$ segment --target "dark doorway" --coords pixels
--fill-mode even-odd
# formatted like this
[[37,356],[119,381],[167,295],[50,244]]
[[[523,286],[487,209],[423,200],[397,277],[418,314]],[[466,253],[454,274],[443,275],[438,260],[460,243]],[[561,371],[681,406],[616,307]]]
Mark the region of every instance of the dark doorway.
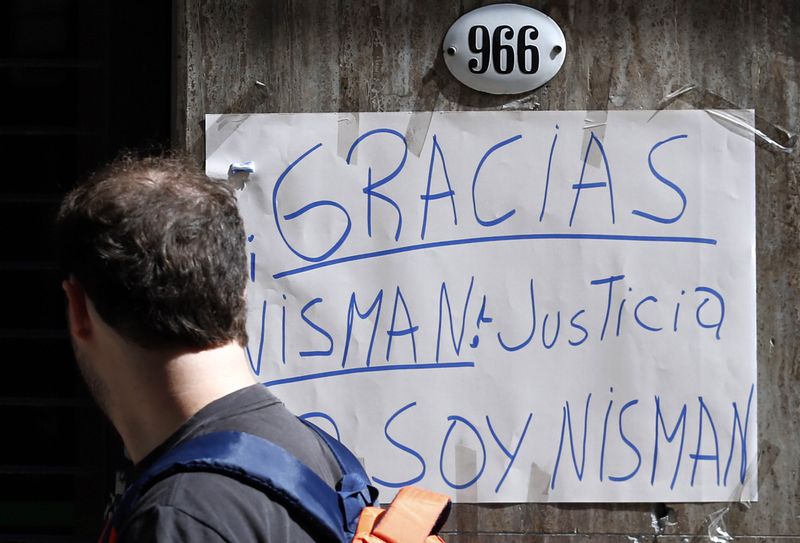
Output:
[[169,146],[172,8],[170,2],[109,2],[105,0],[10,0],[0,3],[0,86],[3,95],[0,122],[0,159],[5,169],[0,186],[0,285],[3,308],[0,312],[0,343],[3,361],[0,382],[0,426],[4,435],[0,449],[0,541],[96,541],[104,507],[114,487],[115,469],[122,457],[120,442],[87,394],[74,364],[65,327],[64,305],[51,237],[51,223],[62,194],[83,176],[124,149],[157,148]]

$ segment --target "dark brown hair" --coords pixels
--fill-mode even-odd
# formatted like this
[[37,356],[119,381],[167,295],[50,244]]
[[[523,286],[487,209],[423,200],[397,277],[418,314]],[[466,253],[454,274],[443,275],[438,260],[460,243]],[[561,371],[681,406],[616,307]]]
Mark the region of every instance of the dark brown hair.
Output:
[[172,347],[203,349],[219,346],[233,340],[246,344],[244,287],[246,279],[245,234],[232,188],[222,182],[212,180],[182,157],[155,157],[138,159],[125,155],[76,187],[64,198],[56,220],[56,236],[63,273],[79,281],[102,318],[123,336],[147,348]]

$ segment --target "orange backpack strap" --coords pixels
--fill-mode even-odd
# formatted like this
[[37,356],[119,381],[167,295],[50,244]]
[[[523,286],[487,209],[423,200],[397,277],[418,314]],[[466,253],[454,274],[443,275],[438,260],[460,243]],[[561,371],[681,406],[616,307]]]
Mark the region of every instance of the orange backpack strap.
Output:
[[368,506],[363,509],[359,518],[357,528],[353,539],[353,543],[384,543],[377,537],[373,535],[373,530],[376,524],[386,511],[380,507]]
[[[450,498],[445,495],[413,487],[406,487],[401,489],[386,511],[381,514],[380,510],[369,513],[375,524],[372,529],[373,535],[388,543],[424,543],[431,534],[436,534],[444,523],[450,510],[451,504]],[[367,508],[362,515],[367,512],[371,508]],[[358,529],[357,536],[362,531]],[[367,542],[370,538],[361,540]]]

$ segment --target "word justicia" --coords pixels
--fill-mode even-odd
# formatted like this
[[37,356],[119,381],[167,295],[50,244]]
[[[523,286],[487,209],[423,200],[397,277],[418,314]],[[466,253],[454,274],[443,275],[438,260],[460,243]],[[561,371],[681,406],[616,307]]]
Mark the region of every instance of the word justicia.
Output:
[[[261,300],[259,327],[246,350],[254,373],[261,374],[265,349],[271,341],[272,352],[280,352],[279,364],[315,357],[331,358],[343,368],[353,365],[369,366],[374,363],[404,363],[439,362],[457,357],[471,357],[467,353],[479,346],[509,353],[534,349],[575,348],[628,338],[634,335],[680,335],[687,331],[718,341],[722,340],[726,313],[725,296],[710,284],[687,285],[684,289],[666,285],[644,289],[633,279],[620,273],[591,279],[585,286],[541,285],[533,277],[525,283],[506,285],[507,291],[501,298],[517,300],[513,308],[493,298],[487,286],[492,283],[473,276],[427,285],[431,292],[420,292],[420,284],[395,285],[368,292],[363,289],[341,293],[336,300],[313,296],[289,302],[285,293],[272,302]],[[538,297],[554,289],[581,293],[553,307],[552,297],[545,306]],[[360,338],[361,352],[356,358],[352,353],[356,337]]]

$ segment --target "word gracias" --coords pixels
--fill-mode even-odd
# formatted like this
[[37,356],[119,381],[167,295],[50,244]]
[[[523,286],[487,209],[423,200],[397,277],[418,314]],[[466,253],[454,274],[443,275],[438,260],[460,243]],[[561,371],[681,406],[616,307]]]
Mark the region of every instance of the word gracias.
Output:
[[[347,209],[339,202],[331,200],[316,200],[290,213],[283,213],[279,208],[279,198],[282,192],[297,182],[289,182],[289,175],[324,144],[318,142],[289,164],[277,179],[272,192],[272,212],[278,232],[286,246],[298,257],[309,262],[322,262],[336,253],[351,233],[352,221]],[[345,161],[350,165],[356,149],[366,141],[378,138],[386,147],[386,138],[393,139],[403,145],[397,166],[383,177],[374,178],[373,167],[368,168],[366,184],[362,190],[367,202],[366,227],[368,236],[372,237],[374,199],[393,209],[397,216],[394,237],[395,241],[399,241],[403,226],[403,212],[397,202],[381,190],[404,170],[408,156],[408,144],[404,135],[394,129],[380,128],[363,133],[351,144]],[[289,241],[284,231],[284,223],[299,219],[308,213],[323,208],[336,211],[344,217],[346,224],[343,231],[331,246],[319,254],[309,254]],[[590,190],[607,190],[611,223],[617,223],[611,170],[603,144],[592,130],[585,152],[579,181],[571,185],[574,197],[569,219],[569,227],[573,225],[582,191]],[[432,145],[425,192],[419,195],[423,205],[420,239],[425,240],[430,204],[438,200],[449,200],[448,213],[452,212],[453,224],[458,225],[456,194],[449,177],[443,149],[435,133],[432,138]],[[686,195],[678,185],[657,171],[653,163],[653,156],[662,146],[688,138],[688,134],[677,134],[655,143],[650,149],[647,159],[649,169],[654,178],[672,191],[680,208],[673,216],[660,216],[647,211],[635,209],[630,213],[643,219],[662,224],[676,223],[683,215],[687,205]],[[522,139],[523,135],[517,134],[493,145],[486,150],[477,164],[472,178],[471,189],[472,210],[475,222],[482,227],[488,228],[496,226],[508,220],[516,213],[516,209],[509,209],[496,218],[489,219],[482,216],[476,194],[481,178],[481,172],[496,153]],[[558,142],[557,130],[552,139],[547,165],[539,222],[544,218],[550,186],[551,169]],[[599,154],[605,173],[605,180],[586,182],[586,167],[593,149]],[[447,190],[432,192],[433,169],[438,161],[441,165]]]

